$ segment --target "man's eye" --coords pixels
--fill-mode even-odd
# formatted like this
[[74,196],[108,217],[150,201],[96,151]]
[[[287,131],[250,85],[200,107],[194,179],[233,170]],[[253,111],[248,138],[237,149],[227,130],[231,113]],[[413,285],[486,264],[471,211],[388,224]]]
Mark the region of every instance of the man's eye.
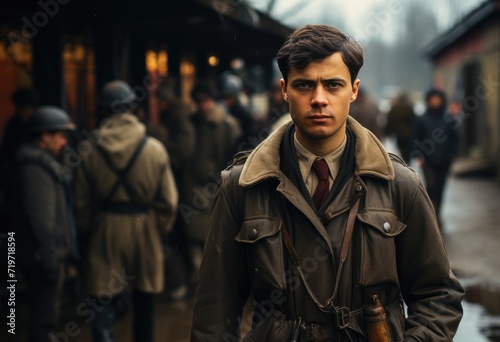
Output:
[[341,85],[339,83],[335,82],[331,82],[326,85],[330,88],[337,88]]
[[306,89],[310,87],[309,83],[303,82],[302,83],[298,83],[297,86],[300,89]]

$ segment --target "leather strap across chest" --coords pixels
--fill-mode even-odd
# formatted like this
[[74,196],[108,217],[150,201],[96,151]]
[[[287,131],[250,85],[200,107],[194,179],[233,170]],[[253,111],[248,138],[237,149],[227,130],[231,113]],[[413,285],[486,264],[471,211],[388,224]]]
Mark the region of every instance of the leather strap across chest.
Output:
[[[346,308],[336,308],[333,303],[337,294],[343,267],[349,251],[352,239],[355,220],[359,207],[360,197],[358,197],[350,210],[347,223],[342,242],[340,256],[339,265],[338,265],[334,288],[332,296],[322,305],[312,290],[302,270],[301,262],[296,250],[291,240],[288,230],[284,224],[282,226],[282,238],[289,255],[299,274],[307,291],[311,298],[316,304],[321,311],[331,313],[329,312],[334,312],[336,317],[343,317],[342,311],[349,310]],[[339,328],[345,328],[349,323],[339,321],[338,324]],[[337,313],[341,313],[338,316]]]

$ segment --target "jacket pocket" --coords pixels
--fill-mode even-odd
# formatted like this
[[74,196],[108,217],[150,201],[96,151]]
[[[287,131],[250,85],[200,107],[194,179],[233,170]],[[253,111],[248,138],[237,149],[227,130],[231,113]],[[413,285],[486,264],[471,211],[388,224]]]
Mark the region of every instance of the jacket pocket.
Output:
[[283,254],[282,240],[280,232],[282,224],[280,220],[269,217],[258,217],[245,220],[242,225],[239,233],[234,240],[246,246],[250,265],[253,269],[253,285],[254,289],[285,289]]
[[380,210],[369,210],[358,213],[357,217],[361,224],[361,240],[360,253],[361,257],[360,264],[359,284],[362,286],[371,286],[383,283],[398,283],[396,255],[396,250],[394,238],[400,234],[406,227],[392,212]]

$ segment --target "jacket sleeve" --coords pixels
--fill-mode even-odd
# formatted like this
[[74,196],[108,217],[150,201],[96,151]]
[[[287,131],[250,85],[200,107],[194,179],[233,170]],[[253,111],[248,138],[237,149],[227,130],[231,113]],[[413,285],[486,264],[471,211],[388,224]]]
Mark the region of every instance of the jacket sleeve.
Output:
[[199,275],[191,337],[191,342],[202,342],[239,341],[242,312],[249,294],[249,282],[246,265],[247,265],[245,250],[236,242],[235,238],[239,232],[241,226],[242,214],[240,209],[241,197],[234,196],[235,192],[239,192],[236,178],[229,183],[226,176],[227,171],[223,171],[212,209],[203,259]]
[[55,239],[57,219],[56,214],[56,196],[53,176],[39,166],[33,163],[28,163],[20,167],[20,177],[22,182],[23,200],[23,211],[27,218],[28,224],[36,240],[35,245],[36,246],[35,257],[46,270],[56,270],[58,261],[56,256]]
[[405,327],[405,341],[430,341],[437,342],[452,341],[463,314],[461,303],[464,296],[464,291],[461,285],[451,270],[433,207],[420,181],[416,181],[417,187],[413,191],[411,205],[406,208],[405,218],[406,228],[396,241],[398,253],[398,270],[403,297],[408,307],[408,314]]

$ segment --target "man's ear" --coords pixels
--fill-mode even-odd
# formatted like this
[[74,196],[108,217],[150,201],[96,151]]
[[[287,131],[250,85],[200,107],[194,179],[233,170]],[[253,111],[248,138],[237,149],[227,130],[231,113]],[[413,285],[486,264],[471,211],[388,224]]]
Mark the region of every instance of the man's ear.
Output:
[[351,97],[350,101],[351,103],[355,101],[357,97],[360,84],[360,79],[356,79],[353,84],[352,96]]
[[281,79],[280,80],[280,84],[282,92],[283,97],[286,102],[288,102],[287,87],[285,80],[283,78]]

